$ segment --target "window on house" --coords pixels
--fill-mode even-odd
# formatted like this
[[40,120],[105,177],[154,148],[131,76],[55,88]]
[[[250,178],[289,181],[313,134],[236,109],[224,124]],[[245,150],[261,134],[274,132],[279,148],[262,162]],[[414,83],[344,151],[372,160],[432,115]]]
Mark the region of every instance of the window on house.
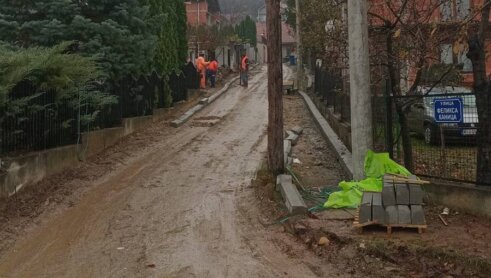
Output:
[[472,63],[472,62],[467,56],[468,50],[467,50],[462,53],[463,54],[458,55],[457,59],[459,64],[462,65],[462,70],[465,72],[471,72],[473,68]]
[[452,19],[452,1],[448,0],[448,1],[443,2],[440,7],[441,13],[441,20],[444,21],[448,21]]
[[440,46],[441,50],[441,60],[440,58],[441,63],[446,64],[453,64],[453,54],[452,45],[450,44],[444,44]]
[[470,1],[468,0],[456,0],[456,4],[457,18],[460,19],[464,19],[469,16],[470,10]]

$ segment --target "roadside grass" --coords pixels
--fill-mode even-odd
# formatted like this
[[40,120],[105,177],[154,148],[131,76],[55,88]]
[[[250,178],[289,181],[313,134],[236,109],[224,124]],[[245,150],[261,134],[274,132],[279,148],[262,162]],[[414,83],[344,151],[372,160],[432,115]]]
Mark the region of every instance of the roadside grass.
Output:
[[477,162],[477,150],[476,146],[459,144],[446,145],[444,149],[437,145],[428,145],[421,139],[413,138],[413,151],[415,162],[416,174],[430,176],[440,177],[449,179],[453,179],[472,182],[475,181]]

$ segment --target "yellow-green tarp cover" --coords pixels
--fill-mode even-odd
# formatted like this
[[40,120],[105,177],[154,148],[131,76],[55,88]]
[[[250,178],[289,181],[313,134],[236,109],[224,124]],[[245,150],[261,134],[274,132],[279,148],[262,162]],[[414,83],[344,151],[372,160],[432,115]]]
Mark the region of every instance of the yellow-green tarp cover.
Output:
[[412,174],[408,170],[391,159],[390,158],[388,153],[375,153],[369,150],[365,158],[364,169],[366,179],[359,181],[354,181],[348,182],[344,181],[339,184],[341,191],[335,192],[330,195],[327,201],[324,205],[325,208],[354,208],[358,207],[361,201],[362,193],[363,191],[382,192],[383,182],[383,178],[385,174],[398,174],[408,176]]

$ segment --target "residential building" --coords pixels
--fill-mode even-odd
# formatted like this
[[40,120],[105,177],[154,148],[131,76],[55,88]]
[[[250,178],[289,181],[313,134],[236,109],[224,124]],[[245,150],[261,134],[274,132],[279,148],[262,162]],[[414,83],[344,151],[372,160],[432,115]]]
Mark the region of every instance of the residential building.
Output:
[[187,20],[188,25],[194,26],[201,25],[212,25],[218,23],[221,19],[220,8],[218,0],[191,0],[185,2],[186,6]]
[[[457,35],[462,28],[465,21],[468,33],[476,32],[477,22],[480,18],[479,7],[482,6],[483,0],[449,0],[437,2],[433,0],[408,0],[406,9],[413,9],[413,11],[404,14],[402,20],[406,22],[413,20],[415,24],[421,24],[428,27],[421,29],[431,33],[434,29],[439,39],[438,45],[430,45],[427,56],[428,61],[433,64],[454,64],[459,67],[462,78],[462,85],[471,87],[473,84],[472,63],[467,56],[467,49],[456,49],[461,46],[457,43],[460,39]],[[392,22],[397,20],[393,11],[397,11],[405,1],[391,2],[390,8],[385,0],[369,0],[369,9],[370,39],[373,44],[385,45],[384,35],[378,37],[377,31],[384,25],[382,18],[387,19]],[[413,61],[407,60],[401,74],[401,84],[406,90],[412,85],[416,77],[417,67]],[[491,52],[491,36],[485,40],[487,52]],[[487,55],[486,65],[488,73],[491,73],[491,59]]]
[[[266,5],[258,9],[257,15],[256,29],[257,37],[257,63],[267,63],[267,37],[266,14]],[[296,46],[295,33],[293,29],[285,22],[287,18],[282,18],[282,24],[281,22],[282,32],[281,34],[282,38],[282,57],[285,59],[295,52]],[[288,6],[285,2],[281,2],[281,14],[285,14],[284,13]]]
[[[256,22],[257,38],[257,63],[267,63],[267,28],[266,23],[262,22]],[[296,46],[296,42],[293,29],[286,23],[284,21],[281,25],[282,29],[282,57],[285,59],[291,55],[295,53]]]

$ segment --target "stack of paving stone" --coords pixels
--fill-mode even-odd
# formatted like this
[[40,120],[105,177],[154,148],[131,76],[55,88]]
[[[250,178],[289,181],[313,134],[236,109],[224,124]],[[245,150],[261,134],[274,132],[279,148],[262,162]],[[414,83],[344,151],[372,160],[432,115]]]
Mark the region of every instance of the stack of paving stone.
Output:
[[421,184],[417,183],[417,179],[414,175],[406,181],[404,179],[396,178],[387,174],[384,178],[384,185],[382,194],[383,204],[385,208],[385,220],[386,224],[395,225],[393,224],[406,225],[426,225],[423,207],[423,201],[424,193],[422,189]]
[[358,223],[364,226],[372,224],[377,224],[385,226],[400,227],[414,227],[426,225],[425,217],[423,207],[423,199],[424,193],[421,187],[421,183],[414,176],[407,179],[386,175],[384,178],[384,186],[382,192],[363,192],[362,201],[360,206]]

